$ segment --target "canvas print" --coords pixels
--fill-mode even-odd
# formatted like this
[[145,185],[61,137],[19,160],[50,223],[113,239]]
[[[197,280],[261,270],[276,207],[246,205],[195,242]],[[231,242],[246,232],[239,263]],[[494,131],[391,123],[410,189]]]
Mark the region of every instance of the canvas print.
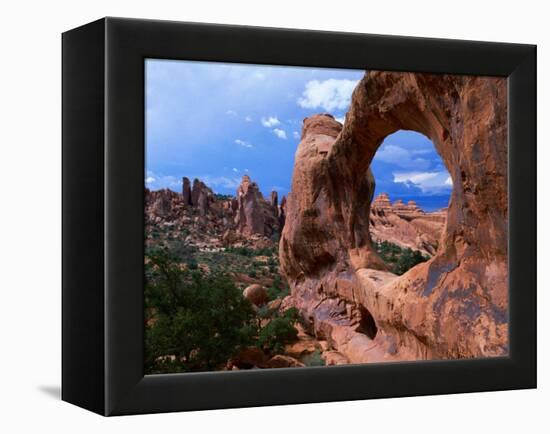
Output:
[[507,86],[505,78],[404,72],[374,71],[149,59],[145,60],[145,246],[144,269],[145,374],[320,367],[353,364],[497,357],[508,356],[508,303]]

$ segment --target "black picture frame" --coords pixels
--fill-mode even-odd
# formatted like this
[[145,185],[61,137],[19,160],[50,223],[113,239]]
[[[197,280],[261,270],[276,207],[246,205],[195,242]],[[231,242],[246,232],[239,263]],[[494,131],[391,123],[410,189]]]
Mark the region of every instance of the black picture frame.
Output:
[[[490,391],[536,387],[536,46],[528,45],[263,28],[112,18],[105,18],[62,34],[63,197],[62,322],[62,399],[103,415],[115,415],[422,395]],[[503,76],[509,78],[509,291],[510,357],[481,359],[413,362],[309,368],[175,374],[143,376],[144,136],[144,58],[199,60],[260,64]]]

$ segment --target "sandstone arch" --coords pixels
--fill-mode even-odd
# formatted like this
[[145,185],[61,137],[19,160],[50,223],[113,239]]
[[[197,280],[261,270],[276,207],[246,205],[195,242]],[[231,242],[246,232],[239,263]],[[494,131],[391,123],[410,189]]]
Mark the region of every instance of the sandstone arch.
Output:
[[[297,151],[291,191],[286,204],[287,222],[282,234],[280,248],[281,267],[292,288],[291,300],[312,322],[312,330],[329,338],[335,347],[347,349],[351,362],[373,361],[380,358],[413,359],[492,356],[507,354],[507,139],[506,80],[501,78],[382,72],[373,71],[366,73],[354,92],[351,106],[343,127],[329,115],[316,115],[305,120],[300,144]],[[425,135],[433,142],[451,175],[454,184],[441,248],[431,260],[398,277],[389,273],[371,245],[369,233],[369,207],[374,189],[374,181],[369,166],[376,151],[386,136],[400,129],[413,130]],[[373,342],[363,342],[355,334],[360,306],[372,313],[379,330],[375,339],[378,354],[374,357],[365,349]]]

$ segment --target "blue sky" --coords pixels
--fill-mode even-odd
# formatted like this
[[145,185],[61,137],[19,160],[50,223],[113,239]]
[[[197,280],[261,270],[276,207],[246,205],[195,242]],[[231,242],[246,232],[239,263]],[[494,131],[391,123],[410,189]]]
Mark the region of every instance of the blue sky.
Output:
[[[249,174],[266,195],[275,188],[281,196],[287,194],[290,187],[294,158],[303,119],[316,113],[327,112],[342,120],[349,106],[352,91],[363,75],[364,71],[181,61],[147,59],[146,64],[146,186],[152,189],[169,188],[179,192],[181,188],[181,177],[200,178],[217,193],[234,194],[243,174]],[[402,131],[388,137],[378,152],[372,165],[377,181],[377,192],[384,191],[393,199],[415,199],[418,203],[436,203],[429,208],[446,206],[451,185],[444,186],[448,176],[440,175],[444,168],[430,141],[417,133]]]

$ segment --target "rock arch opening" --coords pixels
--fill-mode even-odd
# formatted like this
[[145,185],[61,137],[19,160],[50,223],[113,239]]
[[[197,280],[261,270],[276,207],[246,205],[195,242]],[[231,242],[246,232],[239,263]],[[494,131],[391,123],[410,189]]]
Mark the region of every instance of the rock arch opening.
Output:
[[446,222],[448,205],[452,191],[452,179],[441,157],[428,137],[420,133],[409,130],[399,130],[386,136],[374,154],[370,167],[375,184],[374,197],[370,207],[369,224],[369,233],[378,253],[392,272],[401,275],[418,264],[424,262],[435,255],[440,245],[440,240]]
[[376,335],[377,335],[378,329],[374,318],[367,308],[363,306],[359,306],[358,312],[359,314],[359,324],[356,331],[364,334],[371,339],[375,339]]

